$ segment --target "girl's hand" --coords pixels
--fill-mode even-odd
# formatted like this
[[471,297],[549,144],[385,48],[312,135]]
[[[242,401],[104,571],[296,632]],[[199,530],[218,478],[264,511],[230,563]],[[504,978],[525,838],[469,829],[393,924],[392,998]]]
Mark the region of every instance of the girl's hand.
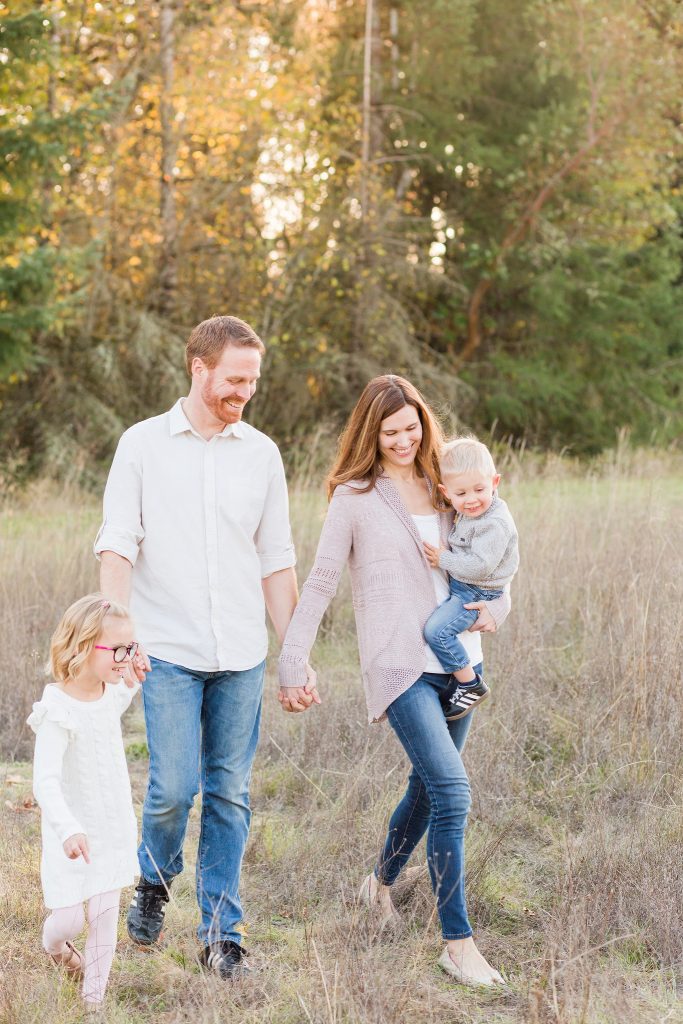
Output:
[[496,632],[497,627],[495,620],[487,606],[487,602],[479,601],[463,605],[465,609],[479,610],[479,615],[468,631]]
[[446,548],[440,547],[435,547],[424,541],[423,540],[423,545],[426,559],[432,568],[439,568],[439,561],[440,553]]
[[89,845],[86,835],[82,833],[78,833],[66,839],[63,844],[63,848],[66,855],[69,859],[76,859],[82,855],[86,863],[90,864]]
[[141,645],[140,645],[134,658],[126,662],[122,667],[121,677],[123,681],[129,688],[133,688],[137,682],[142,684],[146,677],[146,673],[151,671],[151,665],[149,659]]

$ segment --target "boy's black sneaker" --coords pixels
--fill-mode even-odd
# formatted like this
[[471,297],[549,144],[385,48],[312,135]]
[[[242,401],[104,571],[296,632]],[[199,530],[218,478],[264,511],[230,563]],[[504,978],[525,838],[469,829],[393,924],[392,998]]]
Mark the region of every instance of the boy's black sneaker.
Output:
[[453,686],[446,691],[441,700],[446,720],[453,721],[466,716],[490,695],[490,690],[481,676],[477,675],[474,683],[465,685],[454,680]]
[[223,979],[236,979],[244,977],[252,972],[252,968],[247,964],[245,959],[248,955],[247,951],[237,943],[231,940],[224,940],[212,944],[204,948],[199,958],[201,964],[209,970],[216,973]]
[[165,911],[165,905],[169,900],[168,885],[152,884],[141,878],[136,888],[135,893],[127,914],[127,928],[129,936],[133,941],[142,946],[150,946],[158,942],[161,937]]

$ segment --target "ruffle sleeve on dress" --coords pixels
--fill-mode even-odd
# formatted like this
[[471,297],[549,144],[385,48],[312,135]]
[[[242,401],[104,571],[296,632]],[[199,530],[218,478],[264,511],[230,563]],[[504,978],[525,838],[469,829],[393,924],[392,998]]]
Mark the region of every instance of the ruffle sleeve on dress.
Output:
[[60,726],[70,733],[76,733],[76,725],[72,715],[68,709],[44,700],[33,703],[33,709],[26,722],[36,734],[44,722],[49,721],[54,723]]
[[28,723],[36,734],[33,769],[33,793],[41,809],[44,822],[53,830],[60,845],[72,835],[84,833],[84,828],[67,802],[63,788],[63,764],[66,753],[77,730],[75,720],[70,711],[48,698],[34,704]]

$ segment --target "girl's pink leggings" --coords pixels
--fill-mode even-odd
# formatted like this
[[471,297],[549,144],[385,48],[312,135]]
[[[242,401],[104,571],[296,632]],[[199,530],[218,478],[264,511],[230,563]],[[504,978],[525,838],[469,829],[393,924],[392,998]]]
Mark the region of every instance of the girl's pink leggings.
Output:
[[[119,908],[121,889],[91,896],[87,904],[88,932],[84,950],[84,970],[83,997],[86,1002],[100,1004],[103,1000],[116,946]],[[82,903],[73,906],[52,910],[44,925],[43,932],[43,946],[48,953],[56,955],[67,953],[66,940],[73,941],[83,928],[85,919]]]

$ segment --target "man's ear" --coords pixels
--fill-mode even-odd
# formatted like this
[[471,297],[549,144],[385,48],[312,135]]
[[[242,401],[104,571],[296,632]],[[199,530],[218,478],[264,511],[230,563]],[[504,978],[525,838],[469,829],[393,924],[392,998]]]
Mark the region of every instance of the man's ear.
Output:
[[203,360],[199,357],[195,356],[192,361],[191,366],[191,373],[192,377],[198,375],[207,368]]

